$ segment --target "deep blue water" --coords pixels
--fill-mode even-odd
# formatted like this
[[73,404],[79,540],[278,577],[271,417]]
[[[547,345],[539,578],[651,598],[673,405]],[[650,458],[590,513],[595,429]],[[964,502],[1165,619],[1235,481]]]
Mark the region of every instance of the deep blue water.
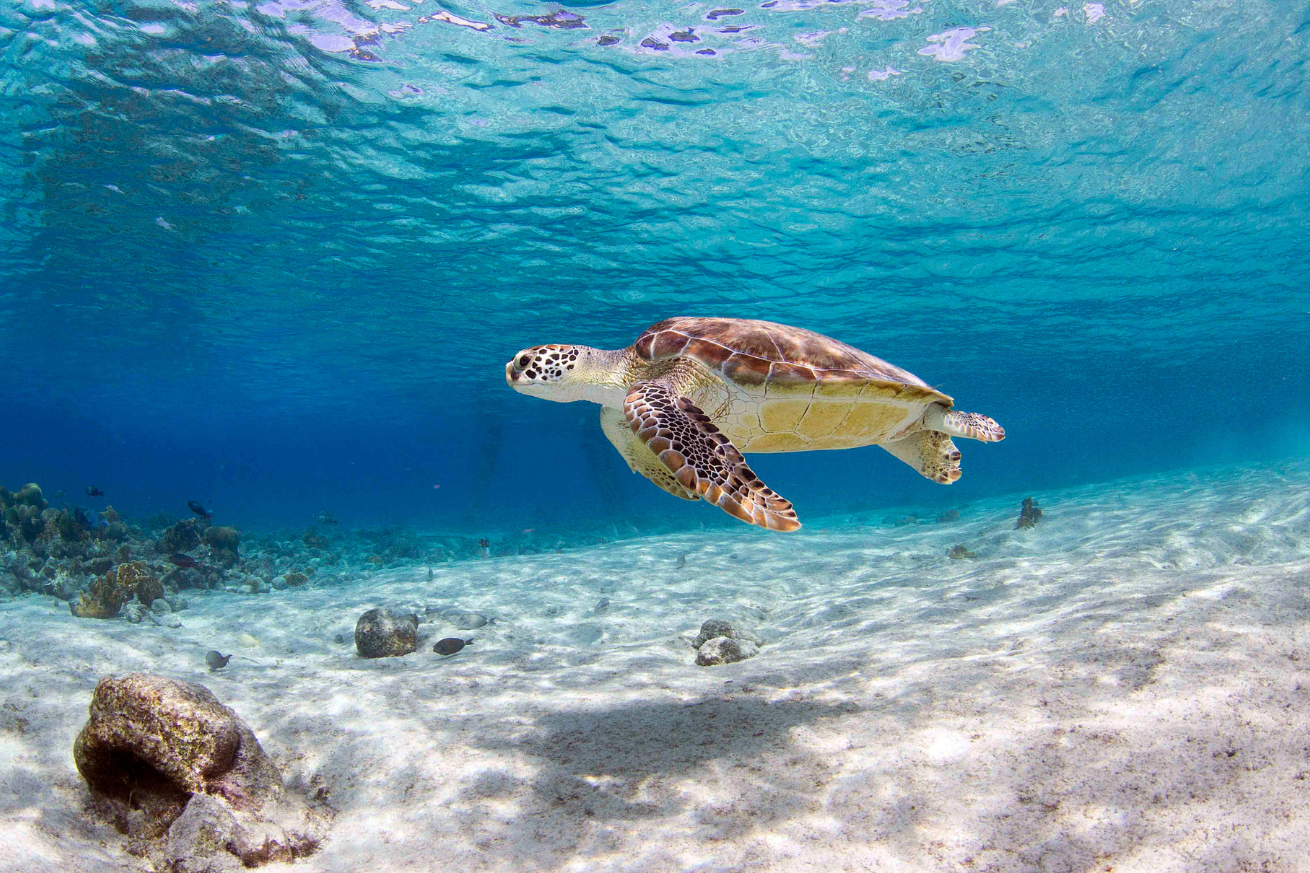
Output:
[[649,323],[677,313],[764,318],[819,330],[899,364],[1007,427],[1003,444],[963,443],[965,477],[949,488],[931,484],[878,449],[752,457],[753,467],[806,518],[902,504],[932,506],[1152,471],[1310,454],[1310,89],[1310,7],[1303,3],[1140,2],[1099,4],[780,1],[739,7],[689,4],[393,3],[22,2],[0,9],[0,484],[31,482],[76,496],[94,482],[124,514],[185,513],[187,498],[211,503],[219,520],[245,526],[302,526],[327,509],[345,524],[404,523],[486,533],[628,521],[642,528],[733,524],[721,512],[673,500],[632,474],[599,433],[595,406],[547,404],[509,391],[502,366],[518,348],[548,341],[624,347]]

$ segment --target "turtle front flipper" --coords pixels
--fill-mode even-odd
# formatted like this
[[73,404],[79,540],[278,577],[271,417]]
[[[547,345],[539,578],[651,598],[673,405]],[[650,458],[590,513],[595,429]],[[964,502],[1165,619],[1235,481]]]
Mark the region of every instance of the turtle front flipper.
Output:
[[772,530],[791,531],[801,527],[791,503],[764,485],[749,467],[740,452],[701,409],[663,382],[647,381],[635,384],[626,395],[623,412],[632,431],[673,475],[679,485],[689,492],[698,494],[740,520]]
[[673,474],[632,430],[623,412],[609,407],[601,407],[600,420],[604,434],[620,453],[633,471],[641,474],[663,490],[684,500],[697,501],[701,499],[700,494],[683,487]]

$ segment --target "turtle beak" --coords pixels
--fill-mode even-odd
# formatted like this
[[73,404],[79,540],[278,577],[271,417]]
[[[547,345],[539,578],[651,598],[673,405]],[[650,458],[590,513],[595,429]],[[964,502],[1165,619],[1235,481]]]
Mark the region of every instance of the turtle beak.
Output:
[[506,364],[505,371],[505,376],[507,384],[513,387],[517,381],[520,374],[514,369],[514,361],[512,360]]

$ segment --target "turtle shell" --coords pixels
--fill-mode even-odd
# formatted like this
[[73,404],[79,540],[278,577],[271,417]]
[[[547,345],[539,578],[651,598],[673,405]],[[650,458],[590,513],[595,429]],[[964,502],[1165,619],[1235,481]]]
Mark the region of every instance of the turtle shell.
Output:
[[949,408],[953,399],[929,386],[914,374],[844,343],[808,330],[764,321],[715,318],[679,317],[658,322],[643,332],[632,347],[638,356],[652,364],[672,358],[693,359],[724,381],[739,399],[717,423],[743,451],[790,451],[848,447],[879,442],[894,436],[918,418],[926,404],[938,402]]

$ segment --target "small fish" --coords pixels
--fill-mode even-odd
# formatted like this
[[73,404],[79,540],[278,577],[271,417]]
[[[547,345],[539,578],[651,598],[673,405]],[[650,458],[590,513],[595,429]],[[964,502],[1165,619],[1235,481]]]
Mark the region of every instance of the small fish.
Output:
[[438,641],[433,647],[433,651],[443,656],[447,656],[452,655],[462,650],[465,646],[474,642],[474,638],[463,640],[456,638],[445,638]]
[[85,491],[88,496],[93,497],[104,496],[104,491],[93,485],[91,485],[86,487]]
[[686,555],[680,555],[677,559],[675,565],[678,568],[682,568],[686,566]]
[[204,519],[209,520],[213,517],[210,512],[206,511],[204,507],[198,502],[193,500],[187,502],[188,508],[194,513]]
[[610,600],[605,597],[601,597],[594,607],[594,611],[598,613],[606,610],[610,605]]
[[191,556],[179,553],[168,556],[168,560],[172,563],[180,568],[186,569],[200,567],[199,563]]
[[325,524],[338,524],[338,522],[330,512],[324,511],[318,514],[317,519],[318,523]]
[[215,650],[211,650],[206,653],[205,658],[207,665],[213,670],[218,670],[224,668],[229,662],[231,655],[223,655],[219,652]]
[[62,489],[55,491],[54,496],[56,498],[60,498],[64,497],[66,492]]

